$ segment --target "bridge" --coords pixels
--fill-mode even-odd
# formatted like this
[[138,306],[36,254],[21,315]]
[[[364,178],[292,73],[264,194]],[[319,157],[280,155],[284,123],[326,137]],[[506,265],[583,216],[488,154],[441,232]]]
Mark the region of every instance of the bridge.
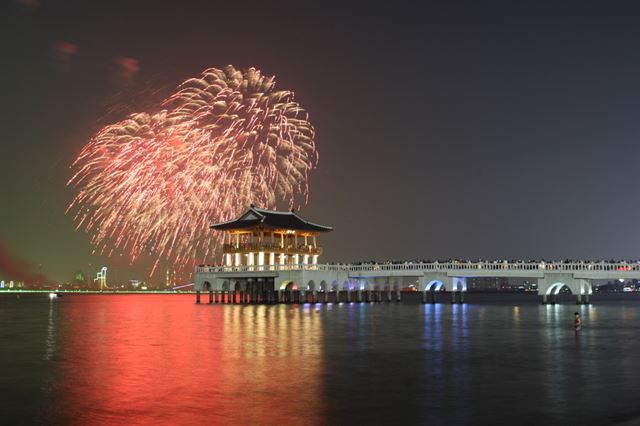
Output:
[[578,304],[589,303],[589,296],[593,293],[593,280],[630,279],[640,279],[640,262],[492,262],[453,261],[449,262],[362,264],[284,264],[221,266],[200,266],[196,268],[194,288],[200,301],[200,291],[209,291],[210,302],[226,296],[226,302],[232,295],[235,302],[237,292],[243,300],[251,300],[265,303],[297,300],[308,301],[309,294],[312,301],[328,301],[330,292],[334,301],[351,301],[354,296],[360,302],[364,294],[367,300],[381,301],[384,293],[388,301],[395,300],[400,301],[402,284],[405,278],[415,278],[419,292],[423,292],[423,301],[435,301],[436,293],[443,291],[450,292],[452,302],[463,302],[468,278],[481,277],[536,278],[538,283],[538,293],[543,303],[555,303],[555,296],[566,286],[575,296]]

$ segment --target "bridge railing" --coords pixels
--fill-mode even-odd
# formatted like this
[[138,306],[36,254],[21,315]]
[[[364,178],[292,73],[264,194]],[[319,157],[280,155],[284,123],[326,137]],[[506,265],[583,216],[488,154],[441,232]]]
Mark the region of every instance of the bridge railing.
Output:
[[458,271],[470,272],[475,271],[534,271],[538,272],[545,271],[549,272],[612,271],[640,271],[640,262],[629,263],[625,262],[610,263],[606,262],[576,262],[572,263],[558,262],[452,262],[411,263],[356,264],[316,264],[258,265],[226,266],[196,266],[196,273],[251,272],[306,271],[348,272],[405,271],[437,272]]

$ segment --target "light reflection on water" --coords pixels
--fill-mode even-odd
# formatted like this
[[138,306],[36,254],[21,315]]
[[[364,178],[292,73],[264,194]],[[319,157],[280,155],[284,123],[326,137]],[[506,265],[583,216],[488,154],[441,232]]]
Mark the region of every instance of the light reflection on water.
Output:
[[[306,424],[557,424],[606,424],[638,418],[635,400],[640,388],[639,303],[609,302],[591,306],[516,304],[317,304],[269,306],[194,305],[192,296],[128,296],[69,296],[51,301],[45,297],[0,298],[0,337],[4,347],[0,354],[0,408],[9,424],[40,422],[51,424]],[[573,311],[581,312],[585,327],[578,335],[573,330]]]

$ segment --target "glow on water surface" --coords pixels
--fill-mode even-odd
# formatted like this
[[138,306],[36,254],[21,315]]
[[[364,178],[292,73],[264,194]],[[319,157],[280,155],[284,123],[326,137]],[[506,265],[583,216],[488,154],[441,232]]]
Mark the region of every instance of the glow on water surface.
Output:
[[[640,390],[640,344],[636,337],[640,328],[637,302],[608,302],[590,306],[519,304],[319,304],[267,306],[194,305],[192,295],[79,295],[51,299],[45,294],[20,297],[0,296],[0,338],[3,343],[0,364],[3,417],[12,424],[40,423],[57,424],[186,424],[391,424],[475,424],[482,423],[611,424],[640,418],[634,399]],[[580,309],[585,326],[578,336],[572,329],[573,311]]]

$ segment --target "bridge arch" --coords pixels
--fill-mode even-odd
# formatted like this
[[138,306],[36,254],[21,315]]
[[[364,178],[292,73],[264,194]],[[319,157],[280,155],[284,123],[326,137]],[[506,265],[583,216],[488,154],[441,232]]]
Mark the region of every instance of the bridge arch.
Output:
[[209,281],[205,281],[203,284],[203,290],[207,291],[211,291],[213,290],[213,286],[212,285]]
[[586,280],[582,280],[579,287],[579,294],[584,295],[591,295],[593,292],[593,287],[591,282]]
[[222,285],[222,290],[225,291],[229,291],[230,289],[230,282],[227,280],[225,280]]
[[320,291],[326,292],[328,290],[327,286],[327,282],[324,280],[323,279],[320,283]]
[[426,292],[433,291],[440,291],[444,288],[445,292],[447,290],[446,289],[443,282],[439,280],[432,280],[426,285],[425,290]]
[[307,290],[310,291],[316,291],[317,287],[316,283],[312,280],[310,280],[307,285]]
[[294,291],[298,290],[298,286],[294,281],[288,280],[282,282],[279,288],[280,290],[289,291]]
[[561,282],[558,282],[551,284],[546,291],[545,295],[556,295],[565,287],[567,287],[572,294],[573,294],[570,287],[565,283]]

